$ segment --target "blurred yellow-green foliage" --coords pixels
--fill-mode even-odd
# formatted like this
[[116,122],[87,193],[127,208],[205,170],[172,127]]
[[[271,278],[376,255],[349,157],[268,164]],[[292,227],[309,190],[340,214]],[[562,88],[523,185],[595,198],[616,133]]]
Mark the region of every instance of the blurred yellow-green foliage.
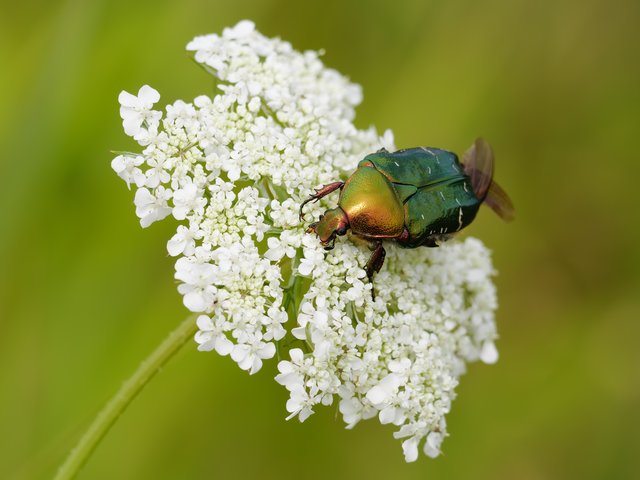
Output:
[[497,158],[497,178],[516,204],[517,221],[506,225],[486,209],[468,230],[493,249],[501,307],[498,312],[500,360],[496,366],[472,365],[459,386],[442,457],[406,465],[392,428],[369,420],[346,432],[333,407],[321,409],[304,424],[284,421],[287,392],[273,381],[275,361],[251,378],[230,360],[186,346],[123,415],[79,476],[84,479],[323,478],[541,479],[640,479],[640,226],[638,182],[638,148],[640,117],[640,2],[580,0],[287,1],[93,1],[3,2],[0,13],[0,374],[0,479],[49,478],[98,410],[136,366],[187,313],[175,288],[172,262],[164,247],[175,225],[169,220],[142,231],[133,212],[132,194],[110,168],[111,151],[134,147],[121,131],[117,99],[120,89],[135,91],[146,82],[162,92],[162,104],[212,91],[212,80],[185,55],[184,46],[196,34],[217,32],[245,17],[255,21],[260,32],[289,40],[298,49],[326,49],[324,61],[363,85],[365,98],[356,123],[394,129],[397,146],[431,145],[462,152],[479,134],[493,143]]

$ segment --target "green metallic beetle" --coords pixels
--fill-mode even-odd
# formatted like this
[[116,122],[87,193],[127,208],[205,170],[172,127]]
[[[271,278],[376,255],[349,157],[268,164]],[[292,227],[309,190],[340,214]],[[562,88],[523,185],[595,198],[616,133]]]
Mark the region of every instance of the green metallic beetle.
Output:
[[364,158],[346,182],[338,181],[316,190],[300,207],[300,218],[303,219],[303,206],[312,201],[317,201],[337,189],[341,190],[338,207],[326,211],[317,222],[310,225],[307,232],[316,233],[326,250],[332,249],[337,235],[345,235],[350,228],[352,236],[367,242],[373,252],[365,267],[369,281],[382,266],[385,256],[382,240],[395,240],[402,248],[436,247],[472,222],[483,201],[502,218],[508,221],[514,217],[514,209],[508,196],[493,180],[493,153],[488,143],[479,137],[464,155],[462,165],[454,153],[440,149],[420,147],[401,150],[391,153],[383,149]]

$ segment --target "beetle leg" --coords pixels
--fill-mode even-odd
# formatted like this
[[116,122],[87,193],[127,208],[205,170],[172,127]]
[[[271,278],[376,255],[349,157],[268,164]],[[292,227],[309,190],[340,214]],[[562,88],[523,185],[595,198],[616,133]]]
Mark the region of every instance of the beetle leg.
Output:
[[378,242],[374,250],[365,267],[365,270],[370,281],[373,277],[373,275],[379,271],[383,265],[386,254],[386,252],[382,244],[382,242]]
[[[383,265],[386,253],[381,241],[378,241],[373,252],[366,265],[365,270],[370,283],[373,285],[372,278],[373,280],[373,275],[379,271]],[[372,297],[375,301],[375,295],[373,287],[372,289]]]
[[447,241],[453,237],[453,234],[434,234],[427,237],[426,238],[422,245],[428,247],[439,247],[443,243]]
[[345,182],[339,181],[324,186],[319,189],[314,190],[316,193],[312,195],[300,205],[300,209],[299,214],[300,221],[304,219],[303,208],[307,203],[314,201],[316,202],[320,199],[332,192],[343,187],[344,183]]

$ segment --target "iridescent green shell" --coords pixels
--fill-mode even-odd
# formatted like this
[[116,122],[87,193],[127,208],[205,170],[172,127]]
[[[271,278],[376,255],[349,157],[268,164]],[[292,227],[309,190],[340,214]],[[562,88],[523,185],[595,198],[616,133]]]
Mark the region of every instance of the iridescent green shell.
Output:
[[361,166],[352,174],[343,187],[339,201],[339,205],[348,217],[351,230],[355,234],[372,238],[396,238],[403,232],[405,221],[405,212],[394,185],[374,167],[366,166]]
[[473,220],[481,203],[473,191],[469,179],[454,153],[439,149],[419,147],[391,153],[383,150],[367,156],[359,164],[358,168],[345,184],[341,194],[339,204],[349,218],[353,233],[368,238],[382,238],[399,237],[405,226],[408,231],[408,238],[397,238],[399,245],[409,248],[425,245],[434,246],[436,239],[461,230]]

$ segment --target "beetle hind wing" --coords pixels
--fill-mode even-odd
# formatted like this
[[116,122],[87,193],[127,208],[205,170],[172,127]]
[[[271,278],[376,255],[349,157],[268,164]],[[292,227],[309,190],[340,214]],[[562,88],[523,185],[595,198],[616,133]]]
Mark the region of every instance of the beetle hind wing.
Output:
[[463,156],[463,164],[465,173],[470,179],[473,191],[477,198],[488,205],[496,214],[506,221],[512,221],[515,216],[515,211],[512,203],[509,197],[499,185],[493,180],[494,160],[493,152],[490,145],[483,138],[477,138],[472,146],[467,150]]
[[473,145],[464,153],[462,162],[464,167],[465,174],[469,176],[474,193],[479,200],[484,200],[492,182],[494,165],[494,159],[493,152],[490,145],[483,139],[479,137],[475,141]]
[[494,212],[504,220],[510,222],[515,218],[515,210],[509,197],[499,185],[494,181],[492,181],[484,201]]

